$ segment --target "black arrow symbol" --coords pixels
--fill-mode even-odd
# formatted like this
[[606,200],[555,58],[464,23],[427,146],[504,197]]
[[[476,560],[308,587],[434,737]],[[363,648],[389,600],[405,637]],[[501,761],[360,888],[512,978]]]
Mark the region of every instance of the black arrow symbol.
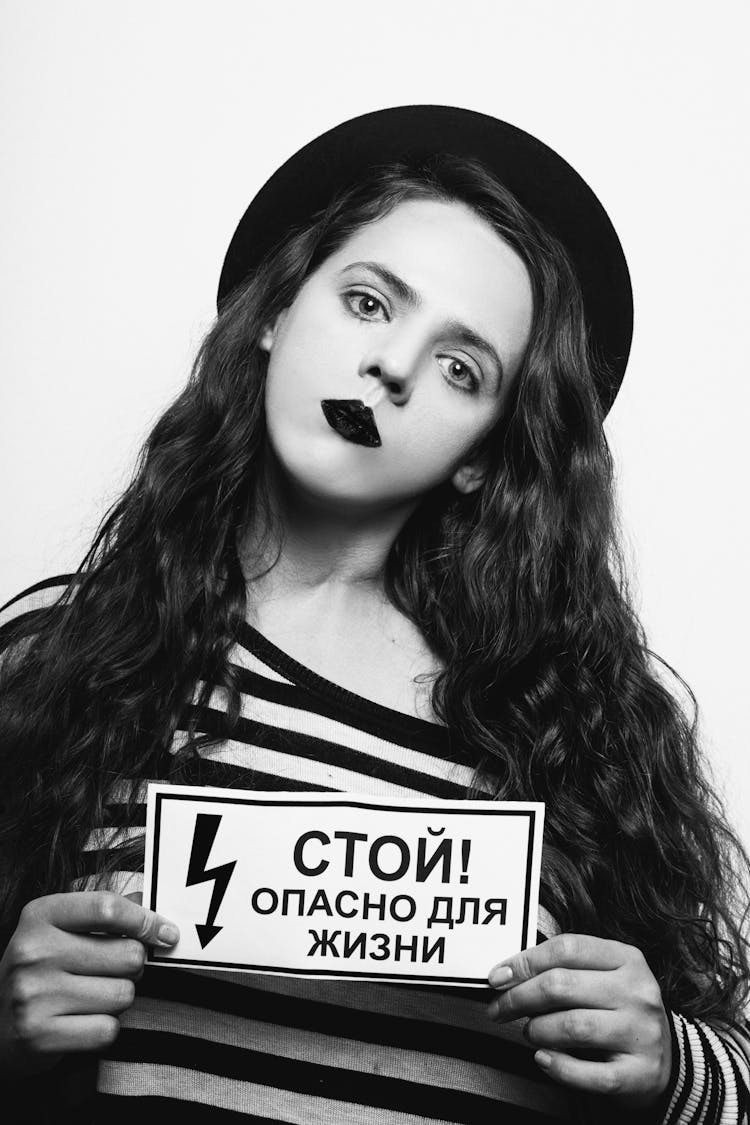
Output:
[[215,880],[205,924],[195,926],[202,949],[221,931],[222,927],[213,925],[236,864],[236,860],[210,869],[206,866],[221,820],[221,815],[197,814],[187,876],[186,885],[191,886],[207,881]]

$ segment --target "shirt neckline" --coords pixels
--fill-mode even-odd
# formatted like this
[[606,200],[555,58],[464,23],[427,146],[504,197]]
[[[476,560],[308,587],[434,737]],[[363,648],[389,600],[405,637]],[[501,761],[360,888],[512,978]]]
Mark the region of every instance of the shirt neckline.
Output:
[[387,727],[394,727],[415,735],[428,735],[441,740],[448,740],[449,734],[447,727],[389,707],[366,698],[324,677],[306,666],[276,645],[246,620],[240,620],[238,624],[238,639],[244,647],[286,678],[354,714],[366,713]]

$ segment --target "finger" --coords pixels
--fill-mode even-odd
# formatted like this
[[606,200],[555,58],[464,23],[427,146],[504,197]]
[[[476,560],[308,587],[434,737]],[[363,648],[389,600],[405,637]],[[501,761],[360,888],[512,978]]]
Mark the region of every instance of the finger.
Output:
[[632,1030],[630,1022],[619,1012],[598,1009],[574,1009],[567,1011],[537,1016],[529,1020],[524,1029],[524,1035],[532,1045],[564,1051],[568,1048],[616,1051],[627,1051],[632,1045]]
[[131,980],[101,977],[68,976],[63,991],[57,1000],[58,1011],[59,1015],[95,1015],[99,1014],[116,1015],[124,1011],[131,1006],[135,998],[135,985]]
[[50,1020],[42,1033],[35,1039],[34,1050],[45,1054],[100,1050],[112,1044],[119,1033],[120,1027],[118,1019],[112,1015],[96,1014],[98,1015],[63,1015]]
[[588,935],[572,934],[561,934],[508,958],[494,966],[488,975],[489,983],[494,987],[507,986],[518,981],[529,979],[541,972],[555,967],[584,968],[607,970],[615,969],[628,962],[637,952],[634,948],[623,943]]
[[27,914],[32,911],[57,927],[70,932],[101,932],[119,934],[134,938],[146,944],[173,945],[179,940],[179,930],[167,919],[119,894],[105,891],[82,891],[56,894],[37,900],[24,909]]
[[580,1008],[590,1008],[615,1009],[622,1001],[617,974],[611,971],[602,971],[553,968],[533,978],[503,990],[488,1007],[488,1017],[505,1021],[557,1010]]
[[122,938],[106,935],[92,935],[72,934],[61,932],[62,942],[59,955],[58,963],[63,970],[70,973],[97,976],[137,979],[142,972],[145,963],[146,951],[144,944],[136,939]]
[[[143,895],[141,891],[127,893],[125,897],[139,905],[141,905],[143,900]],[[142,965],[139,971],[133,975],[133,979],[138,980],[144,975],[144,966]]]
[[593,1093],[613,1095],[631,1092],[633,1083],[629,1076],[627,1065],[620,1060],[602,1062],[579,1059],[562,1052],[544,1049],[535,1053],[534,1060],[550,1078],[567,1086]]

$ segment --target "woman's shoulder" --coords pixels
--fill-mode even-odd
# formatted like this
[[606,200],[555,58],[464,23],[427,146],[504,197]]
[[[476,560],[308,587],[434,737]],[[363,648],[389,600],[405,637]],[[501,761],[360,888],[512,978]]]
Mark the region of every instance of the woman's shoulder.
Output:
[[77,577],[75,574],[64,574],[42,580],[22,590],[0,607],[0,653],[23,637],[31,636],[36,631],[35,627],[60,601]]

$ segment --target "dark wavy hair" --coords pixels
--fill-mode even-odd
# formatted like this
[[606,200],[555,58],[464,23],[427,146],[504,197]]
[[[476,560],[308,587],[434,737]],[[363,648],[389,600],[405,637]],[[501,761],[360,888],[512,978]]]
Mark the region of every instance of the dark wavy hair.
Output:
[[[111,510],[59,605],[36,615],[31,636],[21,622],[4,668],[0,769],[3,920],[9,933],[25,900],[68,887],[80,874],[80,852],[92,825],[105,823],[105,802],[128,779],[183,778],[202,745],[195,733],[175,757],[168,751],[201,682],[226,688],[231,721],[239,714],[239,692],[228,656],[236,621],[246,616],[248,592],[237,544],[241,530],[269,516],[263,489],[266,442],[263,397],[268,355],[257,345],[264,326],[293,300],[307,277],[356,230],[409,199],[461,200],[488,222],[527,264],[535,307],[530,343],[507,410],[481,450],[490,468],[481,490],[467,497],[446,484],[429,493],[399,534],[387,560],[386,585],[391,601],[417,625],[445,668],[433,682],[433,707],[461,751],[498,798],[546,801],[542,900],[563,928],[625,941],[642,949],[670,1006],[690,1016],[739,1020],[748,985],[746,854],[728,825],[698,752],[695,721],[678,703],[679,677],[667,688],[668,669],[651,654],[628,597],[617,542],[611,460],[602,427],[580,289],[565,251],[479,163],[444,155],[421,165],[385,165],[285,238],[226,302],[200,348],[187,386],[152,428],[130,485]],[[134,819],[138,786],[128,806]]]

